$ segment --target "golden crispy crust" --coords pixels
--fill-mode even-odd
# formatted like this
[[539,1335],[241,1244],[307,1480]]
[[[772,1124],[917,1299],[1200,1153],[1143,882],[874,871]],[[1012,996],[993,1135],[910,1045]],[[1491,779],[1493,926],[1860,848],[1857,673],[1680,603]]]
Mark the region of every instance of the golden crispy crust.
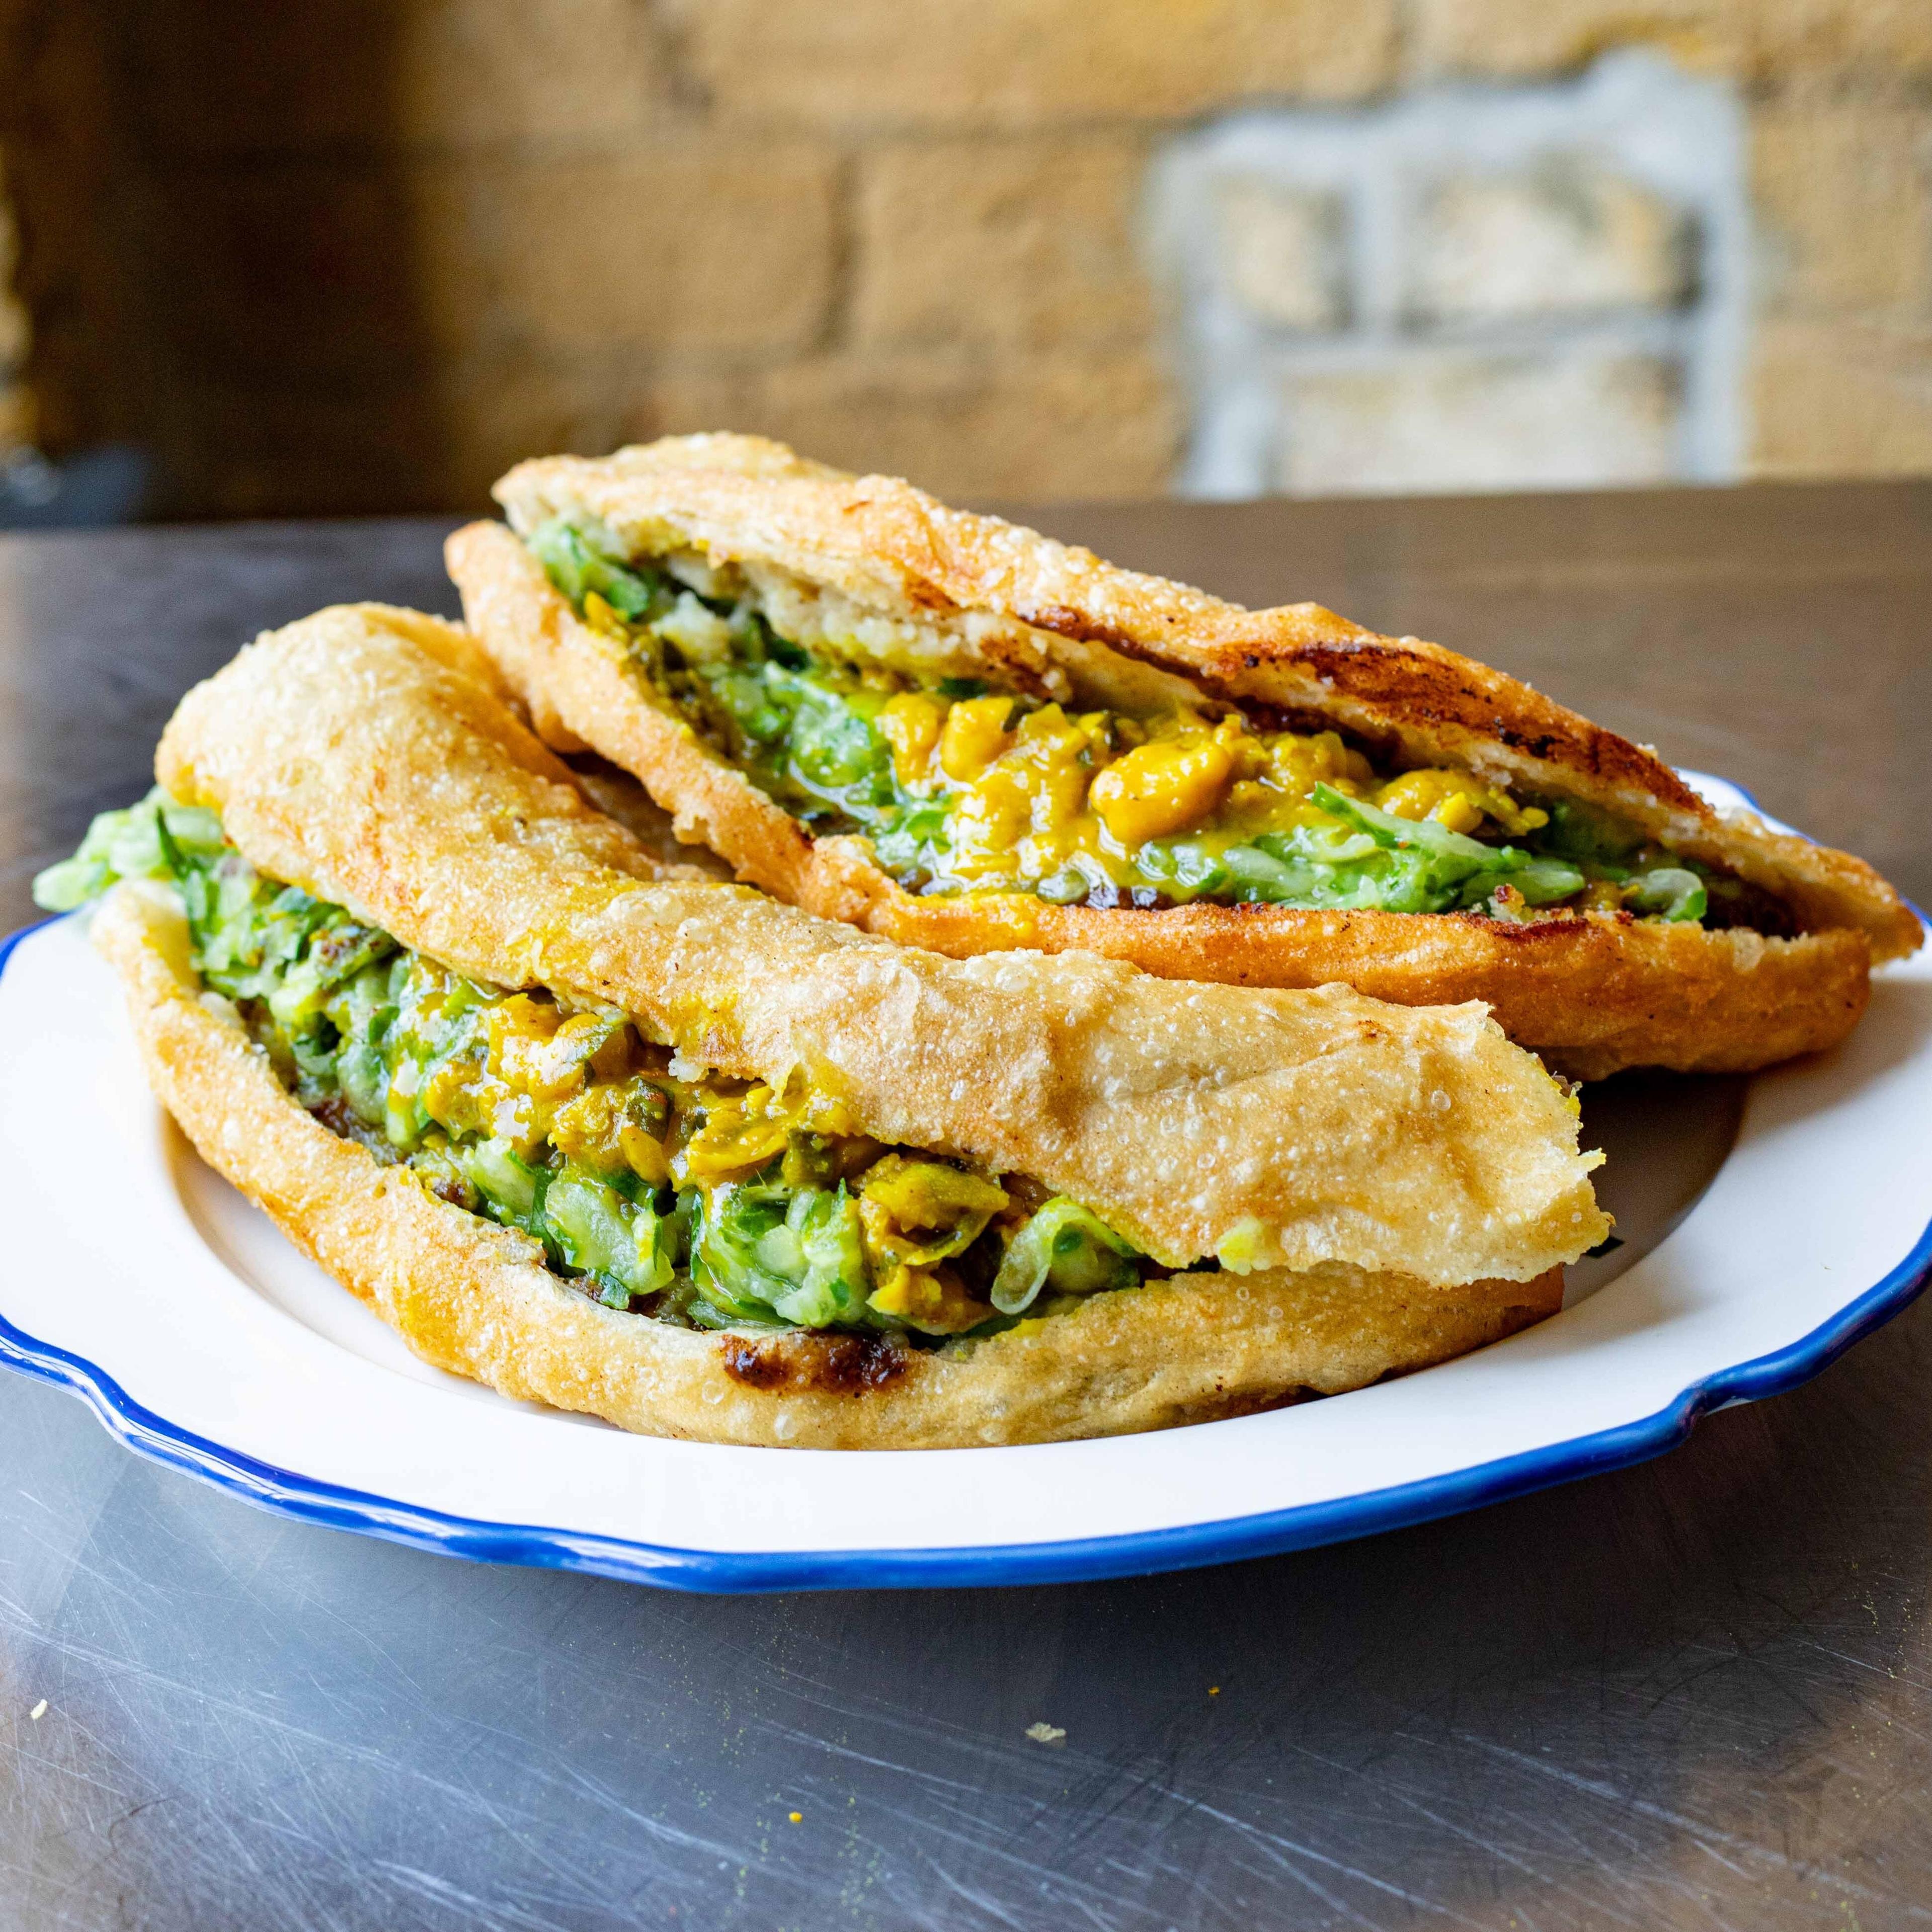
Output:
[[264,872],[344,904],[410,946],[476,977],[620,1007],[696,1063],[782,1085],[800,1072],[881,1141],[947,1151],[1073,1195],[1167,1266],[1216,1255],[1228,1265],[1307,1268],[1330,1262],[1397,1271],[1441,1286],[1494,1278],[1530,1280],[1596,1243],[1608,1227],[1592,1195],[1573,1102],[1476,1007],[1392,1008],[1334,987],[1307,993],[1172,985],[1088,956],[1011,953],[957,962],[818,919],[740,886],[671,878],[624,830],[590,808],[558,762],[459,661],[475,645],[451,628],[432,651],[422,634],[435,620],[366,607],[333,609],[264,638],[183,700],[159,748],[157,776],[175,796],[217,807],[236,844]]
[[850,608],[922,628],[955,653],[1034,688],[1058,678],[1104,696],[1148,675],[1344,728],[1396,764],[1457,764],[1534,792],[1568,794],[1621,814],[1687,855],[1727,867],[1786,902],[1805,932],[1768,945],[1702,930],[1660,944],[1643,922],[1599,915],[1560,944],[1499,938],[1474,919],[1193,906],[1178,913],[1059,908],[985,895],[941,909],[906,894],[873,866],[862,846],[820,856],[798,826],[692,736],[628,714],[654,710],[632,680],[597,672],[614,654],[574,619],[521,548],[478,525],[452,538],[449,557],[473,626],[548,736],[580,736],[638,773],[662,803],[752,880],[811,908],[919,944],[960,953],[1016,944],[1097,950],[1165,975],[1203,974],[1244,983],[1300,987],[1339,977],[1405,1004],[1484,998],[1510,1033],[1573,1072],[1594,1076],[1633,1063],[1709,1069],[1756,1066],[1841,1038],[1862,1010],[1868,962],[1912,951],[1922,936],[1912,913],[1862,861],[1768,830],[1750,813],[1717,814],[1652,755],[1555,704],[1527,686],[1430,644],[1380,638],[1312,604],[1250,613],[1184,586],[1131,573],[998,520],[950,511],[896,479],[845,477],[754,438],[674,438],[599,462],[562,458],[520,465],[497,490],[520,530],[559,511],[591,512],[638,547],[737,564],[771,581],[826,588]]
[[1158,1428],[1268,1408],[1309,1394],[1340,1392],[1464,1353],[1552,1313],[1561,1301],[1561,1270],[1529,1284],[1481,1284],[1447,1294],[1410,1281],[1335,1267],[1307,1274],[1197,1275],[1094,1299],[1082,1310],[969,1348],[921,1354],[849,1338],[701,1334],[609,1310],[568,1288],[543,1265],[538,1244],[434,1198],[402,1168],[386,1167],[304,1112],[236,1024],[200,1002],[178,908],[159,888],[121,886],[95,916],[94,939],[118,970],[152,1084],[203,1156],[268,1214],[292,1240],[392,1325],[422,1359],[513,1396],[596,1414],[636,1432],[740,1444],[829,1448],[920,1448],[1034,1442]]

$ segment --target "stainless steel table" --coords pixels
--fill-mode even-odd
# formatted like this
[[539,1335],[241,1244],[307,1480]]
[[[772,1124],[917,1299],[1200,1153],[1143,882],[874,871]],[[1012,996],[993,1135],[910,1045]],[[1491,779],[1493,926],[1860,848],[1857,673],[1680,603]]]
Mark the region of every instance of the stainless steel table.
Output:
[[[1798,1393],[1713,1418],[1664,1460],[1370,1542],[1165,1579],[1007,1592],[696,1599],[564,1575],[477,1567],[277,1519],[127,1454],[68,1395],[0,1376],[0,1928],[1825,1928],[1862,1932],[1932,1921],[1931,1305],[1922,1304]],[[1922,902],[1932,901],[1932,487],[1895,485],[1412,503],[1066,509],[1036,520],[1117,556],[1258,602],[1312,595],[1378,627],[1436,636],[1503,664],[1683,762],[1726,772],[1780,814],[1872,856]],[[161,531],[0,542],[0,852],[7,925],[26,918],[30,872],[70,847],[92,811],[141,790],[149,747],[177,694],[259,628],[353,596],[452,608],[428,523]],[[1066,1730],[1058,1747],[1024,1736],[1041,1719]]]

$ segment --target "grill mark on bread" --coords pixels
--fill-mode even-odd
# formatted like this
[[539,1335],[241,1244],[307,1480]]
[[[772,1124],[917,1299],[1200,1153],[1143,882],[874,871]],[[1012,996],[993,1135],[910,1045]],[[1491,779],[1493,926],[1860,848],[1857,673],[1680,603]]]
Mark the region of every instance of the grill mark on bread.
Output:
[[1473,923],[1485,938],[1492,938],[1504,946],[1563,938],[1572,934],[1578,926],[1594,919],[1627,926],[1635,923],[1634,916],[1626,909],[1610,912],[1586,914],[1567,910],[1536,913],[1521,921],[1491,918],[1475,911],[1461,910],[1435,916]]
[[1492,1283],[1418,1298],[1412,1281],[1342,1269],[1230,1278],[1209,1274],[1089,1303],[1022,1340],[1000,1336],[963,1356],[915,1357],[904,1380],[869,1402],[809,1391],[780,1402],[719,1399],[736,1390],[712,1337],[585,1305],[533,1259],[527,1238],[449,1209],[308,1117],[260,1054],[198,1000],[199,983],[178,977],[178,913],[124,885],[96,915],[93,937],[122,975],[135,1033],[155,1090],[206,1160],[263,1207],[291,1239],[372,1309],[424,1360],[523,1399],[598,1415],[634,1432],[769,1447],[913,1450],[1054,1440],[1178,1426],[1304,1389],[1327,1394],[1372,1383],[1390,1366],[1418,1367],[1496,1340],[1556,1307],[1557,1296],[1526,1315],[1532,1285]]
[[720,1354],[727,1376],[745,1387],[768,1393],[784,1389],[802,1392],[858,1395],[889,1388],[907,1373],[914,1358],[910,1352],[884,1336],[812,1335],[767,1340],[728,1334],[720,1344]]
[[1461,676],[1436,656],[1392,640],[1300,644],[1267,656],[1274,664],[1302,666],[1337,694],[1390,711],[1404,709],[1421,723],[1462,730],[1493,740],[1539,761],[1589,772],[1607,782],[1638,787],[1664,803],[1708,820],[1710,808],[1666,766],[1634,744],[1550,703],[1534,706],[1543,715],[1532,724],[1520,706],[1513,721],[1481,679]]
[[[1537,724],[1520,714],[1514,722],[1481,679],[1459,676],[1448,657],[1366,634],[1290,642],[1258,638],[1202,643],[1210,668],[1188,667],[1197,685],[1259,722],[1264,716],[1294,720],[1270,728],[1334,730],[1384,758],[1400,737],[1385,721],[1390,714],[1406,716],[1414,725],[1465,731],[1498,742],[1537,760],[1646,791],[1658,801],[1708,822],[1712,808],[1660,760],[1628,741],[1546,700],[1536,701]],[[1108,626],[1093,624],[1060,606],[1028,614],[1028,622],[1065,637],[1106,644],[1120,654],[1162,670],[1176,669],[1171,652]],[[1343,722],[1329,712],[1256,695],[1249,674],[1305,672],[1330,694],[1375,708],[1383,717]]]
[[1163,668],[1170,668],[1158,653],[1138,650],[1131,634],[1113,626],[1087,616],[1066,604],[1050,604],[1020,611],[1022,620],[1036,628],[1045,630],[1073,641],[1100,644]]

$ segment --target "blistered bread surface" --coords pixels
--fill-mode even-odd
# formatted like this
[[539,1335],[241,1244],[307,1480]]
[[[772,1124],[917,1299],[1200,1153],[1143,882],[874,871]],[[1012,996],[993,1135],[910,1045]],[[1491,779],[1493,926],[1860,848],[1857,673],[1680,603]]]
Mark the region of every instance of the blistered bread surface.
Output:
[[922,1354],[853,1336],[706,1334],[608,1310],[570,1288],[544,1266],[539,1244],[433,1197],[404,1166],[386,1167],[305,1114],[236,1022],[199,1000],[180,911],[158,888],[121,886],[96,915],[94,938],[122,977],[136,1035],[153,1088],[202,1156],[429,1362],[518,1397],[593,1414],[635,1432],[724,1443],[825,1448],[924,1448],[1043,1442],[1175,1426],[1342,1391],[1468,1352],[1555,1312],[1561,1276],[1448,1291],[1334,1266],[1302,1274],[1197,1275],[1096,1298],[1082,1308],[971,1347]]

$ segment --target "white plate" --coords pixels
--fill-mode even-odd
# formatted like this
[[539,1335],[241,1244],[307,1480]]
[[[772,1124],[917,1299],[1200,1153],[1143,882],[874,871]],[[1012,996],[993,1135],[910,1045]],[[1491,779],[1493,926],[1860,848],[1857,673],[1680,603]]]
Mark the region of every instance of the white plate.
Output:
[[[762,1450],[656,1440],[505,1398],[419,1364],[378,1319],[293,1251],[268,1221],[202,1165],[146,1091],[112,977],[71,917],[29,930],[0,954],[0,1162],[16,1205],[0,1297],[0,1360],[77,1389],[130,1447],[284,1513],[473,1558],[580,1569],[710,1591],[1023,1582],[1154,1571],[1333,1540],[1450,1512],[1652,1455],[1679,1441],[1707,1408],[1792,1387],[1912,1298],[1932,1265],[1932,966],[1923,956],[1877,975],[1870,1012],[1844,1048],[1753,1079],[1734,1145],[1694,1205],[1648,1252],[1584,1264],[1563,1313],[1493,1348],[1396,1382],[1269,1414],[1153,1435],[1036,1447],[919,1453]],[[1614,1208],[1660,1232],[1717,1162],[1696,1149],[1730,1118],[1720,1084],[1664,1082],[1624,1094],[1605,1189]]]

